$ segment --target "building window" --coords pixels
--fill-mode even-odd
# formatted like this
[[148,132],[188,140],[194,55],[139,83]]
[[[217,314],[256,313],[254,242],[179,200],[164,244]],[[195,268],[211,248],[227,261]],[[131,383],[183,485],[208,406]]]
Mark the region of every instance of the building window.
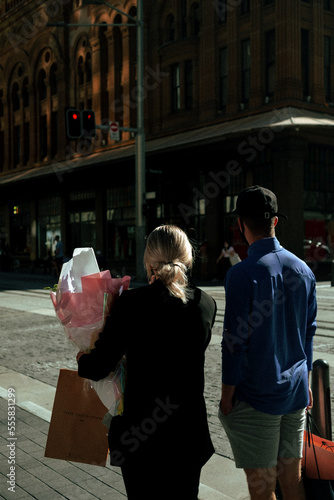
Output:
[[276,55],[275,30],[270,30],[265,34],[266,44],[266,96],[271,97],[274,95],[275,85],[275,77]]
[[40,117],[40,160],[46,159],[47,155],[47,117],[48,116],[44,115]]
[[92,65],[91,54],[89,51],[86,55],[85,66],[86,79],[86,83],[87,83],[92,81]]
[[310,58],[309,49],[309,33],[307,29],[302,29],[301,32],[301,71],[302,79],[303,97],[306,98],[308,97],[310,92],[309,89],[309,56]]
[[317,212],[332,214],[334,210],[334,149],[329,147],[315,146],[311,146],[309,158],[305,163],[304,176],[304,186],[305,194],[304,199],[305,210]]
[[193,106],[193,64],[191,60],[189,60],[185,62],[185,105],[186,109],[191,109]]
[[220,109],[225,109],[227,104],[228,86],[228,50],[225,46],[225,48],[220,49],[219,58],[219,74],[220,79],[219,94]]
[[4,152],[5,146],[4,135],[4,131],[0,130],[0,171],[1,173],[4,169]]
[[29,93],[28,82],[28,78],[26,77],[23,82],[22,89],[22,93],[23,107],[28,107],[29,105]]
[[175,39],[175,23],[174,16],[171,14],[167,16],[165,23],[164,36],[163,43],[165,43],[176,40]]
[[38,76],[38,92],[39,100],[43,100],[46,99],[47,94],[47,90],[45,81],[46,77],[46,74],[44,69],[41,69]]
[[242,15],[247,14],[250,12],[250,0],[242,0],[241,7],[241,13]]
[[219,23],[226,23],[227,19],[227,0],[215,0],[215,2],[214,6],[216,11],[218,15]]
[[186,38],[187,36],[187,0],[182,0],[182,38]]
[[331,52],[330,50],[331,38],[327,36],[324,36],[324,83],[325,97],[327,102],[331,102],[331,77],[330,64]]
[[23,149],[24,147],[23,156],[23,165],[27,165],[29,161],[30,151],[30,126],[29,122],[25,122],[24,124],[23,131],[24,135],[23,140]]
[[180,109],[181,107],[181,101],[180,96],[181,98],[180,83],[180,68],[179,64],[176,64],[172,66],[171,77],[172,79],[171,84],[172,82],[172,111],[176,111]]
[[17,83],[14,83],[12,87],[11,101],[12,103],[12,111],[14,112],[19,110],[20,108],[19,89],[19,87]]
[[194,36],[198,36],[200,31],[200,19],[201,21],[200,13],[200,9],[198,3],[194,3],[196,4],[192,4],[190,11],[191,27],[191,35]]
[[251,62],[250,43],[250,39],[242,41],[242,103],[248,103],[250,94],[250,82]]
[[20,126],[18,125],[14,127],[13,131],[14,135],[14,142],[15,146],[13,151],[14,157],[14,166],[19,166],[20,162],[21,154],[21,135]]
[[57,154],[58,150],[58,112],[56,111],[52,111],[51,114],[51,134],[52,138],[51,145],[51,158],[55,158]]
[[78,60],[77,69],[78,84],[81,85],[85,84],[84,83],[84,71],[83,62],[83,58],[81,55]]
[[4,112],[3,97],[3,91],[4,90],[0,89],[0,117],[3,117],[4,116]]
[[332,217],[334,210],[334,148],[312,145],[310,148],[308,157],[305,162],[304,173],[304,206],[305,228],[305,260],[330,260],[334,247],[334,224]]
[[57,74],[57,65],[54,63],[51,68],[50,71],[50,89],[51,95],[55,95],[58,93]]

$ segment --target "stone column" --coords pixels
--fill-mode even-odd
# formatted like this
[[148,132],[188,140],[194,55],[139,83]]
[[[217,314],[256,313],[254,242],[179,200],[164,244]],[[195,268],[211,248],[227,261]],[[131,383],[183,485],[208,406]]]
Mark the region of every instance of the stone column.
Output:
[[279,211],[289,217],[287,221],[280,219],[277,228],[277,235],[282,245],[297,255],[298,257],[303,258],[304,220],[304,163],[308,150],[308,141],[295,135],[287,135],[276,140],[273,144],[273,151],[272,155],[273,163],[274,191],[278,199]]

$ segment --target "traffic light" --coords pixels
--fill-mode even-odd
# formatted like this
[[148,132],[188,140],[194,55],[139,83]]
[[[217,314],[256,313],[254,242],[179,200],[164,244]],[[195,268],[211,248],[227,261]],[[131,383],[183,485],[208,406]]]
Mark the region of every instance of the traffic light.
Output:
[[85,110],[83,111],[82,112],[82,128],[83,136],[86,137],[93,137],[96,135],[95,122],[95,115],[94,111],[90,110]]
[[77,109],[68,109],[66,112],[66,129],[67,137],[70,139],[76,139],[80,138],[82,134],[82,130],[81,111]]

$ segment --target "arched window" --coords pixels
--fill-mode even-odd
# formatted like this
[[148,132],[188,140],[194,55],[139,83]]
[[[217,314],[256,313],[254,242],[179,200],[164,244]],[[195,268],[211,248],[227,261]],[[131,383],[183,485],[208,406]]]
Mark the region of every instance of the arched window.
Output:
[[108,71],[108,42],[106,36],[107,26],[101,26],[99,29],[99,33],[100,53],[100,65],[101,79]]
[[3,91],[4,90],[0,89],[0,117],[3,117],[4,116],[4,112],[3,95]]
[[23,81],[22,87],[22,91],[23,107],[28,107],[29,105],[29,96],[28,83],[28,79],[26,76]]
[[191,5],[190,12],[191,30],[191,34],[192,36],[196,36],[199,34],[200,30],[200,11],[199,4],[196,2]]
[[55,63],[51,66],[50,71],[50,89],[51,95],[56,95],[58,92],[57,73],[57,64]]
[[47,90],[45,81],[46,77],[46,73],[44,69],[42,69],[39,71],[38,78],[38,92],[39,100],[43,100],[46,99],[47,94]]
[[86,55],[85,66],[86,78],[86,82],[91,82],[92,78],[92,64],[91,53],[89,52],[88,51]]
[[19,89],[19,86],[17,82],[15,82],[12,87],[11,97],[12,109],[13,112],[18,111],[20,108]]
[[163,43],[166,43],[170,41],[174,41],[175,39],[175,20],[173,15],[169,14],[166,19],[164,29],[164,38]]
[[79,85],[83,85],[84,83],[84,63],[83,58],[81,55],[78,60],[77,69],[78,83]]

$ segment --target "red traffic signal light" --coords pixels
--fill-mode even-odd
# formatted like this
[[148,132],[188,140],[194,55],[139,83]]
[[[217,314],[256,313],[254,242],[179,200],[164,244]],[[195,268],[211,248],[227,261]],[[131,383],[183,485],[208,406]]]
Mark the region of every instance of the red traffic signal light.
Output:
[[95,118],[95,112],[91,110],[83,110],[82,113],[82,131],[84,136],[87,137],[93,137],[96,135]]
[[68,109],[66,112],[66,129],[67,137],[70,139],[76,139],[80,138],[82,134],[81,111],[77,109]]

